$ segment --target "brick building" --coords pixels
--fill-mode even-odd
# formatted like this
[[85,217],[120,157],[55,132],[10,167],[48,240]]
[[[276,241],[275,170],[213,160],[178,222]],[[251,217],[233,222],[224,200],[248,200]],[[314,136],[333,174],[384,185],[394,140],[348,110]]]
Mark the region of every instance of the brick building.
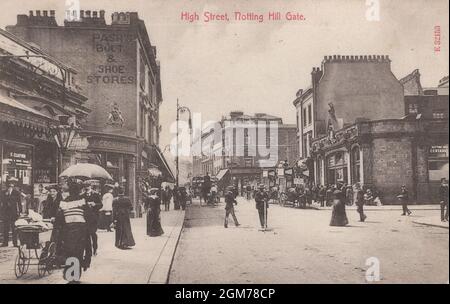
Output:
[[[313,68],[311,85],[308,89],[299,91],[294,102],[297,112],[300,158],[308,164],[311,180],[316,184],[353,184],[360,181],[367,188],[371,188],[380,192],[385,203],[395,202],[398,190],[403,183],[410,189],[413,199],[420,201],[430,200],[432,192],[430,188],[428,165],[430,145],[429,136],[430,125],[428,120],[409,119],[405,114],[405,102],[404,91],[422,90],[419,86],[409,83],[405,86],[392,74],[390,66],[391,62],[388,56],[326,56],[320,68]],[[448,121],[442,120],[443,132],[448,134]]]
[[114,179],[124,185],[128,194],[135,203],[136,210],[138,214],[140,194],[136,186],[139,179],[147,175],[149,167],[157,167],[162,172],[166,180],[173,180],[173,176],[158,147],[160,130],[159,117],[159,108],[162,101],[160,74],[160,65],[157,59],[156,47],[151,44],[144,21],[139,18],[137,13],[112,13],[110,25],[105,21],[105,11],[80,11],[77,20],[65,20],[63,27],[57,24],[54,11],[30,11],[29,15],[17,15],[17,25],[7,27],[7,30],[37,45],[42,49],[73,66],[79,71],[77,79],[83,92],[88,98],[87,106],[92,110],[86,122],[83,133],[90,145],[82,152],[78,152],[68,156],[67,163],[85,162],[96,163],[104,167],[110,172]]
[[[284,124],[281,118],[262,113],[257,113],[253,115],[247,115],[242,112],[236,111],[230,113],[229,117],[225,117],[213,128],[205,131],[199,140],[203,152],[202,156],[193,156],[193,176],[203,176],[207,174],[217,176],[219,180],[223,180],[225,186],[232,181],[239,188],[249,183],[256,186],[262,177],[263,169],[276,167],[280,160],[293,162],[298,154],[298,147],[296,133],[296,125]],[[260,147],[272,147],[270,157],[261,153]],[[272,131],[268,130],[271,123],[276,126]],[[221,136],[216,136],[218,131]]]

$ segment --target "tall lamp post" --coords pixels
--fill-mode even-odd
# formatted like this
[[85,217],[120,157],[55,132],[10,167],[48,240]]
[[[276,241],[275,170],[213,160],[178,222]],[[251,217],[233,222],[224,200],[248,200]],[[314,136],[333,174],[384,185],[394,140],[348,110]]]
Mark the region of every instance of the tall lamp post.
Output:
[[182,106],[179,105],[179,101],[177,98],[177,116],[176,118],[177,122],[176,143],[176,183],[177,189],[179,186],[179,125],[180,113],[188,112],[189,116],[189,126],[190,134],[192,134],[192,115],[191,111],[188,107]]

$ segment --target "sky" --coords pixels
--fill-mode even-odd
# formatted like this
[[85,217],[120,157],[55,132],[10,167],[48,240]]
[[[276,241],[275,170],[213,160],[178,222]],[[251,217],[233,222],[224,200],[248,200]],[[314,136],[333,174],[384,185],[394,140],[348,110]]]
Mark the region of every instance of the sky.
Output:
[[[435,86],[442,77],[448,75],[448,0],[379,0],[379,21],[368,21],[366,17],[368,6],[365,0],[271,0],[226,1],[146,0],[80,0],[82,10],[106,10],[107,24],[114,11],[137,11],[146,24],[152,45],[157,47],[158,59],[161,63],[163,100],[160,115],[162,128],[161,147],[169,144],[173,137],[169,130],[176,117],[176,100],[191,110],[202,114],[202,121],[217,120],[231,111],[238,110],[250,113],[260,112],[282,117],[285,123],[295,123],[295,109],[292,103],[298,90],[310,86],[312,67],[320,66],[325,55],[389,55],[392,61],[392,71],[397,78],[402,78],[415,69],[420,70],[423,87]],[[16,23],[16,14],[28,14],[29,10],[56,10],[58,24],[63,24],[66,0],[0,0],[0,28]],[[230,22],[191,22],[180,20],[183,12],[197,12],[200,16],[205,12],[228,13]],[[302,21],[267,21],[267,14],[271,11],[281,12],[283,17],[286,12],[297,12],[307,18]],[[232,17],[234,12],[265,14],[265,22],[249,21],[234,21]],[[435,26],[441,27],[441,52],[435,53]]]

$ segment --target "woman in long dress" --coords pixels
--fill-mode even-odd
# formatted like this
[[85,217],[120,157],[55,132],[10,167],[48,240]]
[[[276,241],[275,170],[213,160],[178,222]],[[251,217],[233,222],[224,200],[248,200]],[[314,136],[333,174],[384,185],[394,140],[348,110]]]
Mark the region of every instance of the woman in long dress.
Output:
[[335,190],[333,193],[334,196],[332,212],[332,218],[330,224],[330,226],[346,226],[349,222],[346,213],[346,209],[344,197],[344,193],[340,190]]
[[161,200],[158,195],[159,189],[153,188],[149,190],[149,195],[146,199],[145,206],[147,210],[147,235],[153,237],[161,236],[164,232],[161,225],[160,216],[160,212]]
[[[88,229],[86,214],[89,207],[81,195],[81,191],[83,187],[81,181],[73,180],[69,180],[67,184],[68,188],[69,196],[64,199],[60,204],[60,208],[55,225],[62,227],[61,236],[61,249],[64,261],[69,258],[75,258],[78,260],[79,274],[81,275],[82,270],[86,271],[90,266],[92,254],[92,250]],[[79,281],[80,278],[73,278],[66,275],[66,272],[70,270],[73,265],[71,266],[66,266],[64,273],[64,278],[73,282]]]
[[113,218],[115,229],[115,246],[120,249],[128,249],[131,247],[135,246],[135,242],[132,231],[131,227],[130,216],[130,212],[133,207],[130,199],[124,195],[124,188],[118,188],[118,197],[114,200],[113,205]]

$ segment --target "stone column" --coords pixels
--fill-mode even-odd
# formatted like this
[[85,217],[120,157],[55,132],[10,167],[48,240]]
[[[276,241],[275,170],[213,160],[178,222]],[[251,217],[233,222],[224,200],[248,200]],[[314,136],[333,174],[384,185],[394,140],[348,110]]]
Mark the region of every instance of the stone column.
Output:
[[133,205],[133,210],[131,216],[134,218],[140,216],[140,204],[137,198],[138,198],[137,191],[136,182],[136,157],[134,156],[127,159],[128,167],[128,177],[127,175],[128,183],[128,189],[130,200],[132,201]]

